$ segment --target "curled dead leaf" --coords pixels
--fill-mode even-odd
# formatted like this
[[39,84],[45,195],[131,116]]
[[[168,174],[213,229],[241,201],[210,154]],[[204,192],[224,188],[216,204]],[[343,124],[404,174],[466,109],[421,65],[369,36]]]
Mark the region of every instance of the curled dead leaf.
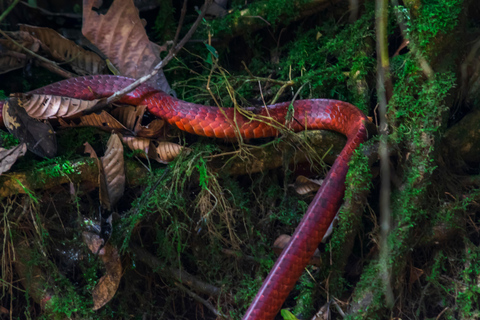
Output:
[[91,108],[97,104],[99,100],[84,100],[66,97],[41,94],[14,94],[19,99],[21,99],[23,107],[29,115],[31,117],[38,119],[54,119],[58,118],[71,117],[76,115]]
[[155,148],[149,150],[149,156],[155,159],[160,162],[169,162],[174,160],[181,152],[185,152],[189,153],[191,150],[175,143],[164,141],[153,141]]
[[107,203],[109,203],[108,199],[109,199],[107,184],[105,176],[105,171],[103,165],[101,161],[98,157],[95,151],[91,145],[87,142],[85,143],[84,144],[85,148],[84,153],[90,154],[90,157],[94,159],[97,165],[99,171],[98,175],[99,195],[100,200],[103,204],[104,199],[106,199]]
[[167,163],[173,160],[182,152],[190,152],[190,149],[177,144],[171,142],[163,141],[152,140],[147,138],[135,137],[122,137],[122,141],[132,150],[139,150],[144,151],[143,155],[160,163]]
[[146,105],[140,105],[138,106],[122,106],[112,110],[112,115],[127,128],[131,130],[136,132],[135,128],[140,128],[141,124],[141,121],[146,109]]
[[131,150],[139,150],[144,151],[144,155],[148,154],[151,147],[151,140],[146,138],[124,136],[123,138],[122,136],[122,142],[126,144]]
[[320,187],[323,181],[322,179],[310,179],[304,176],[300,175],[296,178],[295,184],[291,185],[293,187],[297,193],[303,195],[312,192],[317,192]]
[[0,175],[5,172],[7,172],[20,156],[22,156],[26,153],[27,149],[27,147],[25,143],[23,143],[11,149],[0,148]]
[[107,149],[104,156],[101,159],[104,170],[106,184],[108,197],[102,196],[102,192],[100,200],[108,210],[111,210],[112,206],[116,204],[123,194],[125,187],[125,175],[124,158],[123,145],[118,135],[116,134],[112,134],[107,144]]
[[92,296],[94,304],[93,310],[98,310],[110,301],[115,294],[117,290],[122,277],[122,267],[120,257],[117,249],[108,242],[101,250],[100,248],[103,244],[103,240],[96,234],[88,232],[83,232],[82,235],[85,242],[93,254],[98,254],[104,264],[106,271],[104,275],[102,276],[92,292]]
[[139,137],[151,138],[153,139],[157,138],[161,136],[165,121],[161,119],[155,119],[146,126],[142,126],[136,131],[136,135]]

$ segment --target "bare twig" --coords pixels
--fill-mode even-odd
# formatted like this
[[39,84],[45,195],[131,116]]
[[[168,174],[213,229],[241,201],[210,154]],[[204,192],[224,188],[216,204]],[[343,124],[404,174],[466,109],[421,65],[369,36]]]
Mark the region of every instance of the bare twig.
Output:
[[167,276],[175,279],[175,280],[187,285],[192,288],[196,291],[205,294],[216,297],[220,296],[221,292],[220,288],[204,282],[198,279],[192,275],[182,270],[169,267],[165,267],[163,263],[157,258],[141,247],[134,244],[130,244],[130,247],[133,253],[143,262],[149,266],[154,270],[158,270],[158,272],[164,276]]
[[181,12],[181,14],[175,36],[173,41],[172,50],[174,49],[177,43],[181,29],[183,25],[184,18],[186,14],[187,0],[184,0],[183,5]]
[[199,302],[206,306],[211,312],[215,314],[216,317],[226,318],[226,316],[216,309],[211,303],[204,299],[199,296],[181,284],[175,281],[175,285],[183,291],[185,292],[198,302]]

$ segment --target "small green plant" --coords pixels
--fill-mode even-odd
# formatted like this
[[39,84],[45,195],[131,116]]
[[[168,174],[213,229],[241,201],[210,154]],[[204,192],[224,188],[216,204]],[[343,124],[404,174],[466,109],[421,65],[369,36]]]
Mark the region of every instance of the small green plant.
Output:
[[282,316],[284,320],[298,320],[298,318],[293,315],[290,311],[286,309],[282,309],[281,312],[281,316]]

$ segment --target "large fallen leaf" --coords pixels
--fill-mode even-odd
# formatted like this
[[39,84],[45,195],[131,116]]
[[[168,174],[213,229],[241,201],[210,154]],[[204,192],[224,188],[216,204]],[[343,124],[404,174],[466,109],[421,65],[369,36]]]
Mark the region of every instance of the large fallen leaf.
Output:
[[103,241],[96,233],[84,232],[82,234],[84,241],[93,254],[98,254],[104,264],[106,271],[104,275],[102,276],[92,292],[92,296],[94,304],[93,310],[98,310],[111,300],[115,294],[118,288],[122,275],[122,267],[120,257],[116,248],[109,243],[107,243],[102,249]]
[[[160,62],[159,51],[159,47],[150,42],[144,28],[143,22],[140,18],[137,9],[132,0],[115,0],[105,15],[99,14],[92,9],[100,7],[101,1],[95,0],[83,0],[83,17],[82,34],[103,52],[117,68],[122,75],[128,76],[134,78],[138,78],[150,73],[154,66]],[[171,89],[161,69],[154,78],[149,80],[148,84],[169,93]]]
[[20,30],[27,32],[34,37],[40,40],[50,52],[52,57],[57,60],[64,61],[71,65],[74,70],[81,75],[98,74],[104,73],[106,69],[106,63],[95,53],[84,49],[71,40],[65,38],[54,30],[49,28],[31,26],[27,25],[20,25]]
[[118,135],[116,134],[112,134],[107,144],[107,149],[104,156],[101,159],[104,170],[106,184],[107,188],[108,198],[100,198],[101,201],[108,210],[111,210],[112,206],[116,204],[123,194],[125,187],[125,177],[124,158],[123,145]]
[[91,127],[96,127],[102,130],[110,132],[114,131],[119,132],[123,134],[129,134],[133,133],[124,126],[116,119],[112,115],[105,111],[100,111],[102,112],[98,114],[94,113],[87,115],[82,116],[75,120],[66,121],[60,118],[59,121],[61,128],[65,128],[84,127],[86,126]]
[[82,112],[88,110],[97,104],[99,100],[83,100],[74,98],[50,95],[42,94],[15,94],[16,97],[22,100],[22,106],[31,117],[39,119],[52,119],[70,117],[77,115]]
[[23,100],[15,97],[11,97],[4,104],[2,112],[4,123],[9,132],[22,142],[27,145],[28,150],[42,157],[52,157],[56,155],[57,149],[56,138],[55,133],[50,123],[46,122],[42,122],[29,116],[23,106]]
[[0,175],[5,172],[7,172],[20,156],[22,156],[26,153],[27,149],[27,147],[25,143],[23,143],[11,149],[0,148]]

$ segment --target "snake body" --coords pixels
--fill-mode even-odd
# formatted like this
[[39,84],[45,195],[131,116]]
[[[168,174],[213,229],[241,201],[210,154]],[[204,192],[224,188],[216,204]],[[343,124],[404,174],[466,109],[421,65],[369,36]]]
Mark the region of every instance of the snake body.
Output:
[[[331,168],[321,187],[312,201],[298,227],[267,277],[243,318],[248,320],[273,319],[280,309],[322,239],[339,208],[345,191],[345,179],[348,169],[348,163],[355,149],[367,139],[367,118],[359,109],[348,103],[336,100],[324,99],[298,100],[293,103],[293,119],[286,124],[287,113],[290,103],[286,102],[268,106],[257,112],[257,116],[264,117],[265,121],[257,121],[247,118],[233,108],[220,108],[194,104],[177,99],[161,91],[152,89],[145,84],[121,98],[119,102],[136,105],[147,105],[149,112],[190,133],[210,137],[235,139],[239,136],[246,139],[276,136],[279,132],[274,123],[284,124],[294,131],[326,129],[342,133],[347,137],[347,143]],[[107,97],[132,83],[134,79],[124,77],[107,75],[97,75],[68,79],[35,90],[29,93],[54,95],[89,100]]]

